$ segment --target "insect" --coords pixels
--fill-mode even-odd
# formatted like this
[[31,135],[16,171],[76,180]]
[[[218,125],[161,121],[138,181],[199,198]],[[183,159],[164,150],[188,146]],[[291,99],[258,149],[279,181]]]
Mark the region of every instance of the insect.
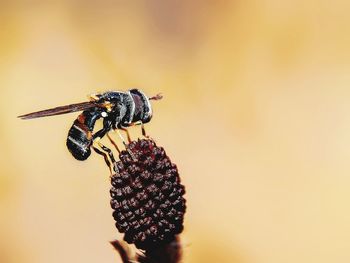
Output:
[[[75,112],[79,111],[83,111],[75,120],[68,133],[66,144],[68,149],[76,160],[85,160],[91,155],[91,147],[94,141],[104,137],[110,130],[123,129],[133,125],[142,124],[142,133],[145,135],[143,124],[149,122],[152,117],[152,108],[150,100],[158,100],[163,97],[159,94],[149,98],[140,89],[132,89],[125,92],[117,91],[110,91],[103,93],[90,95],[90,101],[62,106],[18,116],[20,119],[30,119],[63,114]],[[103,128],[94,133],[93,131],[96,121],[103,117]],[[94,148],[96,152],[101,153]]]

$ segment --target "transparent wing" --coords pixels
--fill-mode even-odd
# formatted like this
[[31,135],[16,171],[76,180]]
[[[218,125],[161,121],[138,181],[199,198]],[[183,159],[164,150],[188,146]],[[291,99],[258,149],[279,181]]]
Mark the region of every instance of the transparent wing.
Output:
[[35,112],[19,116],[18,117],[18,118],[25,119],[30,119],[43,117],[50,116],[65,114],[73,112],[81,111],[89,109],[96,107],[100,107],[103,108],[104,106],[103,104],[99,104],[95,102],[91,101],[93,102],[85,102],[73,104],[62,106],[57,107],[45,110]]

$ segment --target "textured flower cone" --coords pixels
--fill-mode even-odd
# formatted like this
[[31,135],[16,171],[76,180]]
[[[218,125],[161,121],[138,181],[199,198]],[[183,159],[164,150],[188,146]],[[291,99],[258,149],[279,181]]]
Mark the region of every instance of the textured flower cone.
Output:
[[160,246],[168,244],[175,240],[177,234],[181,233],[183,229],[183,221],[186,208],[185,200],[183,196],[185,192],[184,186],[180,184],[180,179],[176,165],[171,163],[163,148],[157,147],[154,141],[150,139],[141,139],[143,140],[134,141],[127,145],[126,150],[121,152],[119,156],[120,161],[117,162],[115,166],[116,173],[111,178],[112,187],[110,191],[111,197],[111,207],[114,209],[113,216],[116,221],[116,226],[120,233],[124,233],[124,240],[130,244],[134,243],[137,248],[151,251]]

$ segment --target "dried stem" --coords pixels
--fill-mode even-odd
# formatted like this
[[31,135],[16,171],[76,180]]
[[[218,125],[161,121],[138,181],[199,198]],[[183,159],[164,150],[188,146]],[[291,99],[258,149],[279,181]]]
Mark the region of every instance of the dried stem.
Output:
[[179,239],[175,239],[175,240],[168,244],[165,244],[157,246],[152,249],[146,250],[144,255],[139,255],[138,260],[141,263],[179,263],[182,255],[182,248]]
[[138,253],[135,259],[135,256],[131,255],[130,250],[125,242],[116,240],[111,242],[113,246],[118,252],[121,258],[123,263],[179,263],[181,259],[182,255],[182,249],[181,244],[179,238],[177,238],[171,242],[167,244],[160,244],[152,248],[146,250],[142,253]]
[[132,261],[132,257],[130,253],[126,243],[122,241],[123,242],[116,240],[110,242],[112,246],[116,249],[119,254],[121,258],[123,263],[131,263]]

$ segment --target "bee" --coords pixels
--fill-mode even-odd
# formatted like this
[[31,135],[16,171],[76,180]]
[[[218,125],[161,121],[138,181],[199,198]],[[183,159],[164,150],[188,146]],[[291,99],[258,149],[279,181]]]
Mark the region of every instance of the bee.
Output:
[[[83,111],[74,121],[68,133],[66,144],[67,147],[75,159],[83,161],[87,159],[91,153],[91,147],[94,141],[103,138],[110,130],[121,129],[125,130],[128,127],[133,125],[142,124],[142,133],[145,135],[143,124],[148,123],[152,117],[152,106],[149,100],[158,100],[162,98],[161,94],[151,97],[147,97],[140,89],[132,89],[125,92],[117,91],[109,91],[104,93],[94,94],[90,96],[90,101],[86,102],[72,104],[35,112],[19,116],[23,120],[64,114],[81,111]],[[103,118],[103,127],[94,133],[94,127],[97,120]],[[94,148],[96,152],[100,152]]]

